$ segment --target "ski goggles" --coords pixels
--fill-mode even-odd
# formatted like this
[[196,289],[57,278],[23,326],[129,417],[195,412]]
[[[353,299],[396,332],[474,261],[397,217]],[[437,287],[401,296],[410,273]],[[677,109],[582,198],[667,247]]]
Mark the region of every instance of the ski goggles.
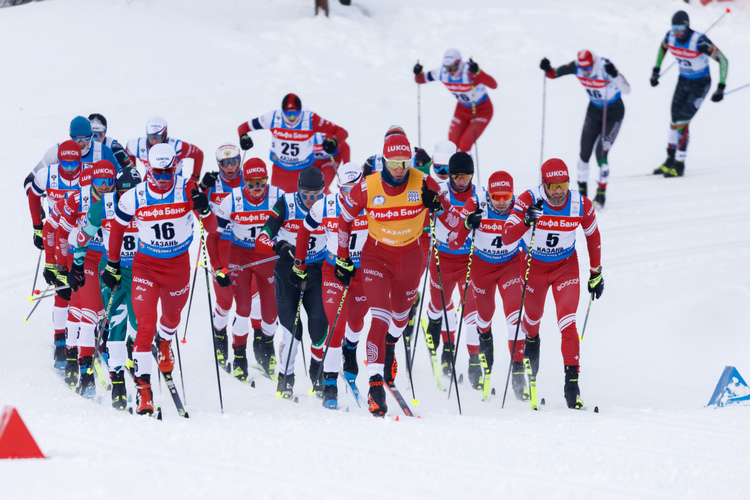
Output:
[[511,192],[497,192],[495,193],[490,193],[489,195],[492,200],[497,201],[510,201],[513,197],[513,193]]
[[447,72],[452,73],[456,72],[457,71],[459,67],[459,63],[454,63],[456,64],[449,65],[445,65],[444,67]]
[[286,118],[290,121],[294,121],[299,116],[300,112],[300,110],[283,110],[283,113]]
[[446,165],[437,165],[433,163],[433,168],[436,174],[441,175],[448,175],[449,173],[449,167]]
[[169,180],[173,177],[176,170],[176,166],[172,166],[167,168],[162,169],[158,169],[152,168],[151,173],[152,177],[156,180]]
[[592,70],[593,68],[593,66],[579,66],[578,68],[583,71],[588,72]]
[[254,179],[246,179],[245,182],[246,186],[251,189],[258,188],[262,188],[266,186],[267,182],[267,178],[258,178]]
[[113,178],[93,178],[92,180],[92,184],[96,187],[109,187],[113,185],[115,181]]
[[80,163],[80,161],[79,160],[71,161],[66,161],[60,160],[59,164],[63,169],[67,171],[71,171],[75,170],[79,167]]
[[473,178],[473,174],[462,173],[460,174],[451,174],[451,178],[455,181],[469,181]]
[[685,31],[687,28],[687,26],[685,25],[672,25],[672,30],[675,31]]
[[218,161],[219,166],[223,168],[225,168],[231,166],[235,166],[239,165],[240,161],[240,157],[238,156],[234,156],[236,157],[229,158],[225,158]]
[[92,139],[91,135],[87,136],[81,136],[71,137],[72,140],[80,145],[80,144],[84,144],[88,142]]
[[566,182],[549,183],[545,183],[549,191],[553,192],[557,191],[558,188],[562,189],[562,191],[567,191],[569,187],[569,181],[564,181]]
[[342,193],[350,193],[355,184],[350,184],[352,185],[343,184],[345,185],[340,185],[339,188]]
[[303,201],[314,200],[316,201],[321,199],[325,196],[322,188],[321,190],[315,191],[303,190],[299,190],[298,193],[300,197]]
[[386,158],[385,162],[387,167],[393,169],[398,169],[400,168],[405,170],[410,168],[412,160],[411,159],[403,160],[387,160]]
[[166,137],[166,134],[154,134],[148,133],[147,135],[147,139],[149,143],[151,143],[155,141],[158,143],[163,143]]
[[93,136],[97,141],[101,141],[104,139],[106,132],[102,131],[98,131],[100,132],[93,132]]

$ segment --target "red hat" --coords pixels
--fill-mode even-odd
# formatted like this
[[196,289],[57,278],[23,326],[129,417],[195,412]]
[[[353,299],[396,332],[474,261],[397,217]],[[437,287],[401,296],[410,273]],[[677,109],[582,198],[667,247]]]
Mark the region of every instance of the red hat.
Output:
[[395,125],[391,125],[393,126],[390,126],[386,133],[384,137],[384,139],[386,139],[390,136],[396,134],[406,135],[405,132],[402,127]]
[[115,179],[116,175],[116,170],[113,164],[109,160],[103,159],[94,163],[91,168],[92,172],[92,179]]
[[560,159],[556,158],[552,158],[543,163],[541,168],[542,180],[546,183],[553,183],[569,181],[569,175],[567,165]]
[[578,67],[586,68],[590,67],[594,65],[594,58],[592,53],[588,50],[580,50],[577,55],[577,59],[576,63]]
[[490,194],[499,193],[513,193],[513,178],[508,172],[502,171],[497,171],[492,174],[489,179],[489,186],[488,191]]
[[293,93],[289,93],[283,98],[282,103],[282,111],[296,111],[301,110],[301,100],[297,95]]
[[81,150],[79,146],[75,141],[71,140],[67,140],[59,144],[58,151],[58,161],[81,161]]
[[383,153],[383,158],[389,159],[398,156],[405,156],[411,158],[412,152],[409,142],[405,135],[399,134],[394,134],[387,137],[384,144]]
[[263,178],[267,178],[268,176],[266,165],[262,159],[258,158],[250,158],[244,163],[243,170],[243,178],[246,179]]

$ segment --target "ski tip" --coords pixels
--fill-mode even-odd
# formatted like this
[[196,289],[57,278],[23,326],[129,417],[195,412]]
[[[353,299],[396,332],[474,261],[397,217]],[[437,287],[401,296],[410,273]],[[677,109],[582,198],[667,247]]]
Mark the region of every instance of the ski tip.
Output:
[[131,407],[128,408],[128,412],[131,416],[133,413],[133,408]]
[[400,420],[399,416],[396,416],[394,420],[398,422],[399,420],[400,422]]
[[412,400],[412,405],[416,406],[417,405],[421,402],[415,398],[415,399]]
[[463,374],[460,374],[458,378],[458,382],[459,384],[463,384],[463,380],[464,380]]
[[281,399],[282,397],[282,395],[280,391],[276,392],[276,397],[277,399]]
[[599,409],[598,406],[595,406],[593,411],[595,412],[593,413],[599,413]]
[[312,388],[310,388],[308,392],[309,395],[313,395],[314,393],[314,389]]
[[185,412],[184,414],[184,418],[187,418],[185,419],[189,418],[189,416],[188,412]]
[[343,410],[348,413],[349,412],[349,408],[348,406]]
[[544,405],[546,404],[545,399],[546,398],[541,398],[540,403],[542,404],[540,405]]
[[253,388],[257,387],[256,386],[255,382],[253,379],[250,383],[250,386]]
[[296,395],[293,399],[294,403],[298,403],[299,401],[299,399]]
[[496,395],[496,391],[495,388],[492,388],[491,391],[491,395],[494,396]]
[[180,343],[185,344],[187,343],[186,339],[182,338],[184,339],[180,340]]

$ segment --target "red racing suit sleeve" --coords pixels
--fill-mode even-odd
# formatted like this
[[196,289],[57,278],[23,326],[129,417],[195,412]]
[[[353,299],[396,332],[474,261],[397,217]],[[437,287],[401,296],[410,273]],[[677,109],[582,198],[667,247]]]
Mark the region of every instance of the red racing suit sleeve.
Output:
[[524,223],[525,214],[527,207],[534,203],[530,191],[526,191],[516,198],[511,216],[506,221],[501,239],[503,245],[510,245],[520,240],[529,228]]
[[191,180],[200,180],[200,175],[202,168],[204,158],[204,154],[202,150],[196,146],[186,142],[182,141],[182,146],[180,154],[178,156],[178,161],[181,161],[186,158],[189,158],[193,160],[193,171],[191,175]]
[[497,83],[495,79],[490,75],[483,70],[481,68],[473,77],[473,84],[475,85],[484,84],[487,88],[492,89],[497,89]]
[[[455,251],[462,247],[468,236],[470,231],[465,226],[465,224],[460,224],[460,227],[458,228],[456,233],[452,233],[449,235],[449,249]],[[476,197],[472,196],[462,208],[460,212],[462,220],[465,220],[466,216],[474,211],[477,206],[476,201]],[[456,235],[451,240],[450,236]]]
[[582,226],[587,242],[587,247],[589,256],[591,270],[597,269],[601,264],[601,236],[598,227],[598,223],[595,209],[592,202],[586,197],[582,197],[583,201],[583,208],[584,214],[581,226]]
[[41,197],[36,194],[33,189],[29,189],[28,194],[28,202],[33,225],[38,225],[42,224],[41,213],[42,208],[41,205]]
[[120,260],[121,248],[125,230],[127,227],[128,223],[122,224],[119,220],[115,219],[110,231],[108,252],[107,253],[108,261],[113,262],[119,262]]
[[349,239],[351,234],[353,221],[358,214],[366,207],[367,199],[366,181],[362,180],[359,184],[354,186],[341,203],[341,212],[338,221],[338,246],[337,257],[343,259],[348,259],[350,256]]
[[348,132],[343,128],[329,121],[314,113],[313,114],[313,132],[320,132],[324,133],[326,138],[335,138],[339,143],[345,141],[348,137]]

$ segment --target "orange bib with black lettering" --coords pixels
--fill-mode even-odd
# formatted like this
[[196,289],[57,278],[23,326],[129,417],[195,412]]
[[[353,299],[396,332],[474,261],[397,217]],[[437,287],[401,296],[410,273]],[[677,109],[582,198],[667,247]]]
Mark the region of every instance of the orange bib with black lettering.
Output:
[[424,213],[425,208],[422,203],[421,190],[424,174],[418,170],[412,168],[409,173],[409,178],[406,184],[406,189],[401,194],[394,196],[386,195],[380,172],[372,174],[366,178],[368,199],[366,209],[368,221],[369,235],[378,241],[391,246],[402,247],[414,242],[421,236],[425,219]]

